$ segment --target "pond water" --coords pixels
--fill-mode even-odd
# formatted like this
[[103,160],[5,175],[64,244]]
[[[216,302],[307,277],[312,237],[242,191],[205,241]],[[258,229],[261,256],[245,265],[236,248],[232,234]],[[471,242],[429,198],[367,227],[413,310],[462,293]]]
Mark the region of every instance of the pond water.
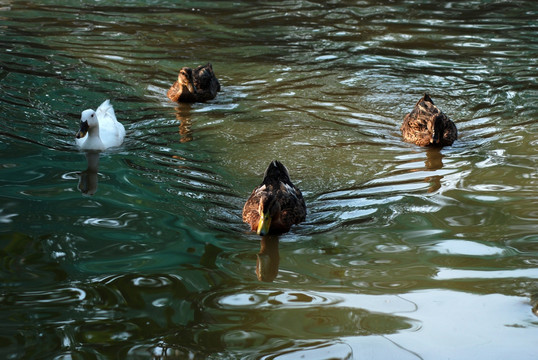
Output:
[[[538,318],[531,309],[538,300],[538,1],[204,1],[123,1],[115,6],[103,1],[0,1],[0,357],[7,359],[466,359],[535,359],[538,352]],[[240,219],[243,204],[273,158],[284,162],[309,207],[306,221],[280,237],[259,238]],[[457,125],[460,136],[453,146],[436,150],[402,142],[399,125],[425,91]],[[95,107],[109,98],[128,134],[122,146],[97,154],[83,154],[73,141],[82,110]],[[194,66],[211,62],[223,88],[214,101],[182,106],[168,101],[166,93],[181,66]]]

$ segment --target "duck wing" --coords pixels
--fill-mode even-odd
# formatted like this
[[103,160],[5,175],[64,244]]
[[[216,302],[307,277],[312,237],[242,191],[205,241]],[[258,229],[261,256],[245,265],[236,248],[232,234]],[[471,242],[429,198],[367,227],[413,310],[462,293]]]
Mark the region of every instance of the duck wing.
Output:
[[457,138],[457,129],[455,123],[446,116],[445,115],[444,124],[444,129],[441,142],[441,145],[452,145],[453,143]]
[[288,227],[294,224],[298,224],[306,220],[306,205],[301,192],[296,186],[283,183],[282,182],[280,188],[277,194],[277,198],[280,204],[281,210],[280,218],[282,223]]

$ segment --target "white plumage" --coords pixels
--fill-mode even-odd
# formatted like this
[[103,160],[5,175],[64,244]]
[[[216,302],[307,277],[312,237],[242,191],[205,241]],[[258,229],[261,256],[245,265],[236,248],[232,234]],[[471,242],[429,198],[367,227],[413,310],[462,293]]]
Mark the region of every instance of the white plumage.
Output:
[[121,145],[125,136],[125,129],[123,125],[117,121],[113,107],[108,98],[95,111],[91,109],[84,110],[81,115],[80,128],[76,136],[76,143],[83,150],[104,150],[108,148]]

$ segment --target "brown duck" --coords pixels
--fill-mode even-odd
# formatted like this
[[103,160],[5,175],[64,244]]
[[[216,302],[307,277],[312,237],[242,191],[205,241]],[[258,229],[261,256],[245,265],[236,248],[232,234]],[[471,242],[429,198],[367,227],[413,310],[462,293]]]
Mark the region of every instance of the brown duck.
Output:
[[420,146],[440,146],[451,145],[457,138],[457,130],[455,124],[441,111],[437,108],[428,94],[425,94],[417,103],[412,111],[405,116],[401,129],[402,134],[405,141],[414,143]]
[[277,160],[271,162],[265,172],[262,183],[254,189],[244,206],[242,215],[243,221],[249,224],[252,231],[256,231],[258,235],[279,234],[289,231],[292,225],[297,224],[305,220],[306,214],[306,206],[301,191],[291,182],[287,168]]
[[213,71],[212,66],[209,62],[208,64],[195,68],[194,70],[188,67],[181,68],[178,75],[178,79],[170,88],[167,93],[168,98],[175,102],[202,102],[213,99],[216,97],[218,91],[220,91],[220,84]]

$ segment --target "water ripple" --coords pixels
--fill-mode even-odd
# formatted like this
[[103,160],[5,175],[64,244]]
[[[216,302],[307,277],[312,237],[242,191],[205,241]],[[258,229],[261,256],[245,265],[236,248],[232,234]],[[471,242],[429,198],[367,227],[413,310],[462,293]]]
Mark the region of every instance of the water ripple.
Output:
[[118,216],[118,218],[91,218],[84,220],[83,224],[106,228],[125,228],[129,226],[129,223],[138,219],[138,215],[134,213],[123,213]]

